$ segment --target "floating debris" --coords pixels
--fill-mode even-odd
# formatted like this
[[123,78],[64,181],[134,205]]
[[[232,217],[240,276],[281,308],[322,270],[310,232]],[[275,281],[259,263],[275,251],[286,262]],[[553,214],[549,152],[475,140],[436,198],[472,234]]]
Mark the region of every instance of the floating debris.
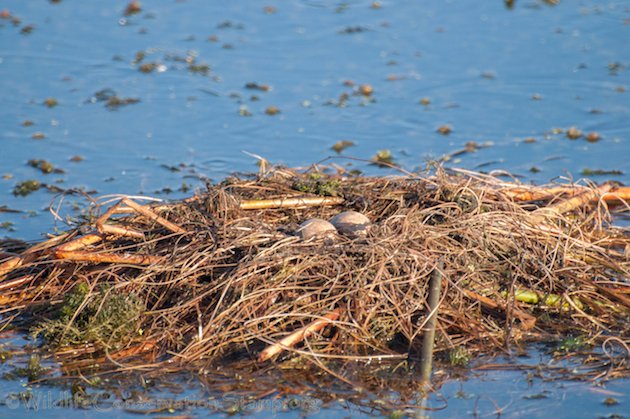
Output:
[[141,64],[138,68],[139,71],[143,73],[150,73],[158,69],[160,65],[161,64],[159,64],[155,62],[148,62],[150,63],[145,63]]
[[80,162],[84,161],[85,158],[83,156],[79,155],[73,155],[69,160],[69,161],[74,162]]
[[597,142],[601,140],[601,137],[599,133],[595,132],[589,132],[586,136],[586,140],[589,142],[593,143]]
[[590,169],[586,168],[588,169],[583,169],[581,173],[584,176],[592,176],[611,175],[624,175],[623,171],[612,169],[614,170],[596,169]]
[[249,111],[248,107],[245,105],[241,105],[238,112],[240,116],[242,116],[249,117],[253,115],[251,111]]
[[369,84],[361,84],[358,89],[358,91],[361,95],[366,96],[371,96],[374,92],[374,91],[373,87]]
[[42,185],[39,181],[35,180],[27,180],[18,183],[13,190],[13,195],[18,196],[26,196],[40,189]]
[[50,98],[46,98],[43,102],[43,105],[49,108],[52,108],[58,105],[59,103],[56,98],[48,97]]
[[279,114],[281,112],[279,108],[275,106],[271,105],[273,106],[268,106],[265,110],[265,114],[272,116]]
[[386,149],[377,151],[375,155],[371,158],[372,164],[376,165],[380,167],[390,167],[395,164],[393,156],[389,149]]
[[46,138],[46,136],[43,132],[39,132],[39,131],[32,134],[31,138],[37,140],[41,140]]
[[35,125],[33,124],[35,123],[31,120],[25,120],[20,124],[24,127],[27,127]]
[[431,101],[429,97],[424,97],[420,99],[419,103],[422,105],[427,106],[431,104]]
[[566,134],[567,138],[574,140],[579,139],[583,135],[582,131],[575,127],[569,127],[571,128],[567,129]]
[[137,14],[141,12],[142,11],[142,7],[140,2],[135,0],[130,2],[129,2],[125,9],[123,14],[126,16],[129,16]]
[[66,173],[61,169],[55,168],[51,163],[45,160],[39,159],[31,159],[26,163],[30,166],[39,170],[44,174],[48,174],[53,173],[61,174]]
[[250,82],[246,83],[245,88],[254,90],[258,90],[266,92],[273,90],[271,86],[266,84],[261,84],[254,82]]
[[27,25],[26,25],[21,28],[20,33],[24,35],[28,35],[32,33],[35,29],[35,26],[31,24]]
[[443,135],[449,135],[452,131],[452,127],[451,127],[448,125],[443,125],[439,127],[438,126],[437,132]]
[[342,153],[344,150],[355,145],[356,144],[352,141],[348,140],[339,140],[330,148],[338,154]]

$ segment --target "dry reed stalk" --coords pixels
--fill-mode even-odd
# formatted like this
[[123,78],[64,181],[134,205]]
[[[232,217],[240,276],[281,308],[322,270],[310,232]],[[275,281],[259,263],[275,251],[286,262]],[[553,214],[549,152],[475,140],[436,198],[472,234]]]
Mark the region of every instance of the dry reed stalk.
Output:
[[162,257],[149,255],[125,254],[120,254],[104,252],[94,252],[77,250],[73,251],[67,251],[57,250],[55,254],[57,258],[66,260],[79,261],[98,263],[116,263],[123,264],[146,265],[150,265],[164,263],[164,258]]
[[568,199],[564,200],[536,210],[540,212],[552,212],[560,215],[569,212],[586,205],[594,201],[599,199],[611,190],[613,186],[610,184],[603,184],[594,189],[585,190]]
[[301,208],[317,206],[338,205],[343,203],[344,199],[340,197],[311,197],[306,196],[302,197],[293,197],[258,200],[247,200],[240,202],[239,207],[244,210],[266,209],[289,208]]
[[341,309],[336,309],[331,312],[290,334],[278,342],[271,345],[266,348],[259,354],[258,361],[263,362],[285,350],[289,349],[333,322],[338,319],[342,311]]
[[7,259],[0,264],[0,281],[9,273],[21,266],[25,262],[25,258],[21,256],[14,256]]
[[[464,289],[460,289],[467,297],[478,301],[485,307],[494,310],[506,311],[506,308],[501,305],[493,300],[487,297],[470,290]],[[524,330],[531,330],[535,326],[537,319],[533,316],[515,307],[512,310],[513,314],[520,320]]]
[[121,202],[134,210],[140,214],[145,216],[150,220],[156,222],[174,233],[182,234],[186,234],[188,232],[186,230],[176,225],[157,214],[149,208],[151,207],[141,205],[130,199],[126,198],[122,198]]
[[[566,194],[572,196],[583,192],[590,189],[584,186],[552,186],[550,187],[526,187],[508,188],[498,189],[500,193],[516,201],[533,201],[548,200]],[[604,194],[601,198],[607,202],[626,201],[630,201],[630,187],[622,186],[613,186],[609,192]]]
[[429,294],[427,299],[428,303],[429,316],[424,329],[422,349],[421,366],[421,379],[423,383],[423,391],[427,390],[430,385],[435,337],[442,281],[442,277],[443,261],[441,260],[431,274],[429,284]]
[[107,234],[125,237],[130,237],[137,238],[142,240],[146,239],[143,233],[126,227],[116,226],[108,224],[105,224],[112,214],[116,213],[121,204],[122,200],[115,204],[111,206],[107,211],[97,218],[95,225],[98,231],[102,234]]

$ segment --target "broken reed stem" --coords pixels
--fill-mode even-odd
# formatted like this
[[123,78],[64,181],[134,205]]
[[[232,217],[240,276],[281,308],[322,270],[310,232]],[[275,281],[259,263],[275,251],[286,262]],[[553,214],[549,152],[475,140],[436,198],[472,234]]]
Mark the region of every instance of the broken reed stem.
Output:
[[160,216],[154,212],[148,207],[139,204],[127,198],[122,198],[120,201],[137,212],[151,220],[156,222],[171,231],[175,233],[186,234],[187,232],[186,230],[172,223]]
[[92,262],[95,263],[115,263],[126,264],[145,265],[158,264],[164,261],[163,257],[148,255],[124,254],[120,254],[104,252],[100,253],[95,253],[88,251],[74,250],[76,251],[61,251],[57,250],[55,254],[57,258],[66,260]]
[[244,210],[263,209],[288,208],[299,208],[315,206],[338,205],[343,203],[344,199],[340,197],[299,197],[297,198],[281,198],[257,200],[247,200],[240,202],[239,207]]
[[441,259],[438,264],[433,270],[430,276],[428,302],[429,314],[424,331],[423,338],[421,364],[422,393],[426,393],[430,385],[430,381],[432,369],[433,353],[435,337],[435,333],[437,322],[437,317],[440,299],[442,276],[443,262]]
[[259,354],[258,361],[261,362],[265,361],[285,350],[290,348],[317,332],[338,319],[341,313],[341,309],[338,308],[323,316],[323,318],[315,320],[308,325],[301,328],[287,336],[278,342],[267,347]]
[[[522,187],[502,189],[499,190],[502,194],[516,201],[535,201],[551,199],[563,194],[567,194],[573,196],[582,193],[587,190],[591,190],[584,186],[553,186],[551,187]],[[600,198],[609,203],[630,201],[630,187],[624,186],[614,186]]]
[[[461,288],[461,292],[469,298],[479,301],[481,305],[488,309],[506,311],[506,308],[501,305],[493,300],[487,297],[470,290],[468,290]],[[533,316],[515,307],[514,307],[512,312],[521,322],[524,330],[530,330],[535,326],[536,322],[536,317]]]
[[612,188],[612,184],[603,184],[594,189],[590,189],[579,193],[572,197],[562,201],[543,207],[536,211],[552,212],[560,215],[569,212],[585,205],[600,198],[603,195],[609,192]]

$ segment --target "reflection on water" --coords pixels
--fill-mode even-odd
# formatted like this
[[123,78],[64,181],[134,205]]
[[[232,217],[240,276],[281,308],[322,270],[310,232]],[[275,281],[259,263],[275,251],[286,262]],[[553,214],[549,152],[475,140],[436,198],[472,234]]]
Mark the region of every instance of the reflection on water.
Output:
[[[66,228],[63,220],[55,220],[45,211],[54,195],[43,189],[24,198],[12,195],[16,183],[31,179],[60,188],[80,188],[104,194],[116,193],[153,195],[168,198],[185,197],[207,177],[217,181],[230,172],[256,170],[254,159],[246,151],[289,166],[308,165],[335,153],[329,148],[340,139],[356,143],[342,154],[368,159],[379,150],[390,149],[397,163],[411,169],[462,148],[471,141],[493,145],[452,158],[447,165],[484,170],[509,170],[525,181],[544,183],[562,176],[578,180],[585,169],[619,170],[622,174],[592,178],[598,182],[610,178],[628,183],[628,145],[630,112],[627,40],[630,36],[630,9],[625,1],[561,3],[554,7],[543,1],[517,1],[511,10],[502,2],[347,2],[307,1],[264,5],[257,2],[145,1],[141,13],[123,17],[125,3],[28,2],[5,0],[0,7],[0,89],[3,93],[0,114],[0,204],[21,213],[0,212],[0,235],[33,240],[55,227]],[[601,135],[601,141],[571,140],[556,129],[574,127]],[[111,107],[94,97],[108,88],[120,99],[138,98],[140,102]],[[26,164],[30,159],[45,159],[64,172],[44,174]],[[340,159],[336,162],[374,174],[390,173],[356,161]],[[69,197],[60,215],[75,216],[69,201],[87,202],[79,197]],[[358,85],[371,85],[374,94],[361,95]],[[454,129],[447,136],[435,130],[446,123]],[[48,97],[59,101],[53,108],[42,104]],[[264,112],[272,106],[281,111],[273,116]]]

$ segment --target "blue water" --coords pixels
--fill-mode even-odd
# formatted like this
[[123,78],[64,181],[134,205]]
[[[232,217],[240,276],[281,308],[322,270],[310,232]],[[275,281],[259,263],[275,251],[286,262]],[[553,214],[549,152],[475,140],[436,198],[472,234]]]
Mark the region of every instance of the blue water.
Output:
[[[595,181],[629,181],[630,93],[630,4],[626,1],[568,1],[552,6],[543,1],[517,1],[511,10],[501,1],[381,1],[378,9],[369,1],[230,2],[157,0],[143,2],[140,14],[123,17],[126,2],[59,2],[2,0],[0,9],[20,18],[18,26],[0,18],[0,203],[21,213],[0,212],[0,235],[34,241],[56,228],[64,229],[77,213],[72,204],[86,205],[90,202],[79,196],[66,197],[59,209],[60,196],[41,190],[23,198],[11,194],[17,182],[32,179],[62,187],[95,191],[97,196],[117,193],[174,199],[191,195],[193,188],[202,188],[204,178],[219,180],[232,172],[257,170],[255,159],[245,151],[288,166],[305,166],[336,154],[329,148],[340,139],[356,143],[342,154],[368,160],[379,150],[390,149],[397,163],[410,170],[422,168],[426,162],[462,148],[469,141],[492,144],[474,153],[460,156],[446,163],[451,167],[512,172],[525,182],[546,183],[562,177],[579,180],[583,169],[619,170],[623,174],[591,177]],[[544,409],[530,413],[541,417],[550,410],[561,417],[564,408],[582,403],[592,411],[606,413],[586,384],[570,384],[539,403]],[[480,386],[472,392],[509,401],[512,382],[517,395],[523,378],[505,373],[491,373],[490,378],[452,385]],[[94,94],[108,88],[122,98],[137,98],[141,102],[110,110]],[[572,127],[601,135],[601,141],[572,140],[552,130]],[[43,174],[26,164],[29,159],[45,159],[64,170],[64,174]],[[335,164],[373,174],[391,174],[360,161],[337,158]],[[473,412],[471,400],[451,402],[449,408],[435,415],[447,417]],[[145,75],[133,60],[143,50],[145,63],[156,62],[157,70]],[[207,75],[190,72],[185,61],[187,57],[210,66]],[[374,92],[369,98],[355,93],[361,83],[372,85]],[[271,91],[246,89],[247,82],[271,86]],[[453,128],[449,136],[435,132],[445,123]],[[55,98],[59,104],[51,109],[42,104],[46,98]],[[60,217],[56,219],[47,211],[52,200]],[[281,111],[272,117],[264,112],[271,105]],[[342,93],[350,95],[343,106],[337,106]],[[45,134],[44,140],[31,138],[36,131]],[[68,160],[77,154],[85,159],[79,163]],[[34,25],[31,33],[22,33],[26,25]],[[46,415],[67,415],[63,410]]]

